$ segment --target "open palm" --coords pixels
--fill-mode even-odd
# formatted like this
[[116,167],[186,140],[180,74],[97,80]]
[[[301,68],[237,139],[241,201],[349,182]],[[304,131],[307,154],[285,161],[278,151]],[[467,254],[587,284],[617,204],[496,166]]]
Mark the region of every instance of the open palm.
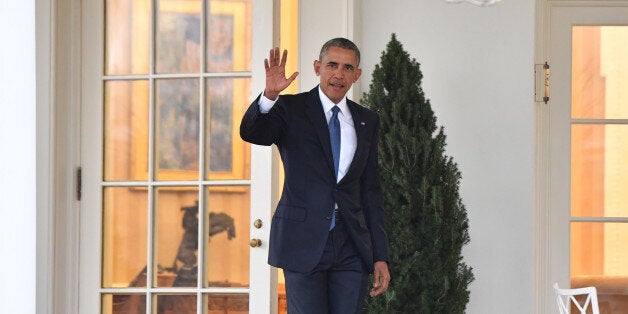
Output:
[[285,68],[287,57],[287,50],[284,50],[280,60],[278,47],[270,50],[269,58],[264,60],[264,63],[266,75],[266,87],[264,93],[265,97],[272,100],[276,99],[280,92],[287,88],[298,75],[298,72],[294,72],[290,77],[286,78]]

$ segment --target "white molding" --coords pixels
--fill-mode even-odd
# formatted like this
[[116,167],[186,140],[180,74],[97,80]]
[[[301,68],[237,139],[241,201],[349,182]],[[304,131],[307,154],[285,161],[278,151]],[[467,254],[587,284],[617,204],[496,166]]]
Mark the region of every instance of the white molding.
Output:
[[78,295],[78,205],[75,200],[74,187],[74,169],[79,162],[78,145],[78,136],[79,132],[77,99],[80,94],[80,77],[76,74],[78,56],[76,36],[80,22],[78,14],[79,5],[70,0],[36,0],[37,30],[37,271],[37,288],[36,309],[37,313],[77,313]]
[[552,7],[607,7],[628,6],[628,2],[625,0],[602,0],[598,1],[594,0],[542,0],[542,2],[545,2],[547,6]]
[[[362,50],[362,0],[347,0],[346,13],[346,37],[350,39]],[[361,84],[358,82],[353,85],[349,94],[349,98],[355,101],[360,102],[362,97],[362,93]],[[366,79],[366,77],[362,77],[361,79]]]
[[54,136],[54,178],[53,182],[54,204],[54,273],[55,278],[54,287],[54,312],[71,314],[78,313],[79,292],[79,204],[76,199],[75,188],[75,172],[80,162],[80,103],[81,87],[80,64],[80,28],[81,24],[80,3],[70,0],[54,0],[55,21],[54,26],[54,76],[55,102],[53,122]]
[[[99,294],[101,266],[102,261],[101,256],[101,191],[99,187],[102,176],[102,115],[103,87],[101,82],[103,55],[103,2],[99,0],[83,1],[77,13],[81,16],[82,20],[89,21],[81,25],[73,35],[77,38],[79,53],[76,63],[79,67],[77,77],[82,78],[81,93],[78,100],[80,111],[79,121],[90,126],[81,129],[81,138],[86,140],[79,140],[81,163],[83,169],[82,183],[84,187],[82,194],[79,236],[79,258],[80,262],[78,268],[80,287],[78,299],[78,309],[72,314],[85,313],[91,313],[100,308],[101,299]],[[151,304],[147,304],[148,310]]]
[[36,208],[37,224],[36,247],[36,276],[37,280],[36,295],[36,313],[41,314],[48,313],[49,309],[53,308],[54,300],[54,222],[54,194],[53,190],[54,168],[54,124],[53,120],[54,110],[54,85],[53,70],[54,46],[53,42],[54,34],[54,10],[51,4],[51,0],[36,0],[35,12],[36,48],[36,118],[37,122],[36,137],[36,153],[38,157],[36,161]]
[[[268,256],[269,230],[271,225],[273,205],[273,187],[277,185],[277,173],[273,170],[274,166],[272,148],[256,145],[251,145],[251,174],[250,237],[262,239],[262,247],[250,249],[250,289],[256,293],[249,300],[249,309],[261,314],[277,313],[278,304],[277,297],[277,270],[266,263]],[[265,86],[263,61],[271,44],[277,45],[279,41],[278,34],[279,23],[272,22],[278,20],[278,9],[279,1],[265,0],[255,0],[253,4],[253,27],[251,71],[252,75],[250,100],[255,99]],[[253,225],[254,219],[261,219],[263,224],[261,229],[256,229]],[[255,268],[255,264],[261,264]]]
[[492,6],[502,1],[500,0],[445,0],[446,2],[451,3],[462,3],[464,2],[472,4],[478,6],[483,7]]

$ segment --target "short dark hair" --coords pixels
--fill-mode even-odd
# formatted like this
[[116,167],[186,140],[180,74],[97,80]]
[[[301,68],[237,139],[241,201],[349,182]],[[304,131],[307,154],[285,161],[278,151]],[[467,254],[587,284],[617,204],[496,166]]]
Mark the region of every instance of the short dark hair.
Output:
[[330,47],[337,47],[354,51],[356,56],[357,66],[360,62],[360,52],[358,48],[351,40],[344,38],[338,37],[340,38],[334,38],[326,42],[322,47],[319,56],[319,61],[322,61],[324,55],[326,54]]

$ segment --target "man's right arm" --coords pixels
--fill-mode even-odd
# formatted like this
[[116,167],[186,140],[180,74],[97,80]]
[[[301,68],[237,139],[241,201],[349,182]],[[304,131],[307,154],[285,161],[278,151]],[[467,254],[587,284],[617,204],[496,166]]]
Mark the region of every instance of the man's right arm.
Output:
[[243,117],[240,126],[240,136],[243,140],[253,144],[269,146],[277,142],[283,132],[284,124],[282,117],[281,99],[279,96],[277,101],[267,100],[261,93],[251,104]]
[[292,82],[298,76],[298,72],[294,72],[290,77],[285,78],[285,68],[287,57],[287,50],[283,50],[283,54],[280,59],[279,47],[276,47],[270,50],[269,58],[264,60],[266,80],[266,86],[264,91],[251,105],[243,117],[240,127],[240,134],[242,139],[248,142],[260,145],[270,145],[275,142],[280,135],[283,126],[280,115],[269,113],[279,99],[279,93],[288,87]]

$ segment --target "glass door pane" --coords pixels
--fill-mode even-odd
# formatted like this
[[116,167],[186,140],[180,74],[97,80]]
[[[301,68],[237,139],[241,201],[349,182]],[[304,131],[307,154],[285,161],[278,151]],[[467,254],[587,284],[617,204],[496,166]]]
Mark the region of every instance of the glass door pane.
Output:
[[207,201],[205,205],[205,216],[207,228],[205,235],[205,265],[206,269],[204,287],[249,287],[249,248],[250,230],[249,226],[250,216],[249,206],[250,202],[250,187],[246,186],[232,187],[220,186],[206,187],[205,193]]
[[183,79],[161,79],[155,80],[155,103],[156,107],[155,118],[155,155],[156,171],[155,175],[157,180],[198,180],[199,166],[200,110],[199,91],[200,83],[198,79],[187,78]]
[[625,246],[628,235],[628,90],[628,26],[573,26],[572,31],[572,90],[571,123],[571,259],[571,287],[597,286],[601,312],[616,313],[628,312],[628,251]]
[[103,65],[99,83],[102,87],[102,175],[99,182],[102,193],[101,219],[100,312],[107,313],[248,313],[250,289],[250,261],[251,147],[239,139],[239,122],[251,98],[252,0],[104,0],[105,16]]
[[149,57],[150,9],[150,0],[137,0],[133,1],[125,0],[110,0],[105,2],[105,10],[106,14],[105,25],[105,52],[104,69],[105,75],[114,75],[147,74],[149,66]]
[[133,287],[146,287],[146,277],[140,275],[145,273],[147,250],[148,197],[146,188],[140,187],[105,187],[103,193],[103,257],[102,286],[108,288]]
[[149,117],[148,113],[149,89],[148,80],[127,80],[105,81],[104,86],[104,129],[109,131],[104,133],[104,179],[108,181],[122,181],[147,180],[148,150],[148,127]]

